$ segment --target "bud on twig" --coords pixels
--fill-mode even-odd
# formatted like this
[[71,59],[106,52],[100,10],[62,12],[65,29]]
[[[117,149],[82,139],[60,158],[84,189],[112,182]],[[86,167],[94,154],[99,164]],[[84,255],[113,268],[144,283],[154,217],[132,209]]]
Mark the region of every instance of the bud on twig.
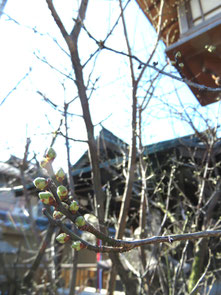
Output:
[[56,210],[54,210],[53,214],[53,218],[56,220],[62,219],[61,218],[65,215],[61,212]]
[[52,161],[56,158],[56,154],[55,150],[51,147],[47,150],[46,155],[46,159],[47,157],[48,161]]
[[70,240],[70,236],[65,233],[63,233],[59,234],[56,238],[56,239],[59,243],[63,244]]
[[79,228],[83,227],[86,223],[86,222],[83,216],[78,216],[75,221],[75,223]]
[[63,169],[61,168],[56,172],[55,176],[57,181],[61,183],[62,183],[65,177],[65,173]]
[[70,205],[69,206],[69,210],[70,210],[72,214],[74,214],[78,211],[79,207],[78,202],[76,201],[72,201]]
[[81,249],[85,248],[85,245],[79,241],[76,241],[72,243],[71,247],[77,251],[81,250]]
[[42,202],[47,205],[53,205],[53,207],[56,203],[56,202],[52,193],[47,191],[45,192],[41,192],[39,193],[39,197]]
[[40,167],[42,168],[46,168],[49,163],[47,158],[43,158],[43,159],[40,163]]
[[57,194],[60,199],[61,200],[63,201],[67,199],[68,197],[68,191],[66,187],[62,185],[58,187],[57,190]]
[[45,178],[39,177],[37,177],[33,182],[36,188],[40,189],[38,190],[43,190],[47,188],[48,184],[48,182]]
[[176,52],[175,56],[176,58],[180,58],[182,56],[180,51],[179,51],[177,52]]

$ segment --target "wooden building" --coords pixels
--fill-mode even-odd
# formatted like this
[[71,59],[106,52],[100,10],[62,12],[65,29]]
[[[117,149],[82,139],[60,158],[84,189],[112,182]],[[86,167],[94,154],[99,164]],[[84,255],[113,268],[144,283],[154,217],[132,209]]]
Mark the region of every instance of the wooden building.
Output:
[[160,29],[158,27],[161,22],[160,36],[166,46],[166,54],[173,63],[182,76],[192,82],[205,86],[205,89],[191,86],[189,87],[202,106],[218,101],[221,96],[221,91],[209,91],[206,87],[217,88],[221,88],[221,4],[220,0],[168,0],[164,1],[156,0],[136,0],[139,5],[149,20],[157,31]]
[[[190,135],[145,146],[143,155],[147,167],[147,191],[149,200],[154,200],[155,207],[157,203],[156,200],[163,203],[166,199],[171,167],[176,166],[175,179],[178,189],[173,189],[170,196],[171,203],[171,210],[177,206],[177,196],[181,191],[189,198],[192,205],[197,205],[197,192],[199,183],[194,175],[197,163],[197,169],[202,169],[208,159],[208,146],[206,142],[209,140],[210,132],[205,132],[198,135]],[[128,154],[128,150],[129,146],[118,138],[104,127],[97,138],[97,144],[99,145],[100,161],[101,179],[106,198],[105,202],[106,214],[106,219],[110,222],[113,216],[118,217],[125,185],[125,170],[127,166]],[[81,205],[85,212],[91,211],[94,205],[93,200],[94,193],[92,182],[92,172],[89,159],[88,151],[86,151],[80,159],[73,166],[72,174],[74,179],[75,187],[75,191]],[[137,155],[137,163],[136,173],[129,213],[128,217],[128,229],[135,229],[139,223],[139,211],[141,191],[141,176],[139,168],[139,155]],[[213,147],[213,154],[217,163],[221,160],[221,155],[220,151],[221,141],[217,140]],[[159,187],[160,193],[156,191],[156,187]]]

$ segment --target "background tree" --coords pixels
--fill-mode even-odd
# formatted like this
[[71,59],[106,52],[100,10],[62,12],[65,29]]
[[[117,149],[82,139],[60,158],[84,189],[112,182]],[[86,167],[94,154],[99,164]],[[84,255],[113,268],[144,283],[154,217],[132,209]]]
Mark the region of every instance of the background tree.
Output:
[[[137,57],[137,53],[133,51],[127,27],[126,12],[129,1],[123,3],[119,0],[119,16],[110,29],[106,37],[101,40],[95,38],[91,28],[85,25],[86,12],[89,1],[82,0],[76,15],[71,17],[71,23],[74,17],[71,29],[65,23],[59,15],[52,1],[46,0],[47,4],[53,19],[65,42],[65,49],[56,41],[59,46],[65,54],[69,63],[67,72],[52,65],[54,56],[41,57],[41,54],[36,54],[37,58],[45,63],[65,78],[65,84],[74,83],[74,90],[62,111],[52,99],[38,90],[41,97],[56,109],[65,114],[65,119],[67,119],[69,107],[79,97],[82,112],[82,116],[85,126],[92,170],[95,210],[94,214],[98,217],[100,229],[96,234],[106,243],[111,243],[105,235],[107,231],[104,222],[104,208],[105,194],[102,188],[101,178],[99,166],[100,160],[94,132],[95,125],[92,119],[92,106],[91,99],[99,79],[92,79],[96,63],[102,53],[111,51],[118,58],[129,61],[129,65],[131,81],[131,101],[132,109],[130,133],[131,141],[127,164],[125,182],[126,183],[116,233],[116,239],[122,239],[127,225],[127,218],[135,180],[140,176],[139,191],[141,196],[139,221],[141,238],[151,230],[154,235],[180,234],[186,231],[199,230],[207,230],[210,223],[212,209],[217,204],[219,187],[213,185],[219,174],[211,166],[212,150],[217,139],[215,133],[212,133],[212,126],[208,126],[208,132],[205,136],[195,126],[191,117],[185,112],[185,118],[206,147],[205,158],[199,165],[194,156],[194,151],[190,150],[191,164],[196,174],[195,194],[198,201],[196,205],[183,191],[176,172],[185,167],[186,163],[182,163],[183,159],[170,157],[166,159],[165,168],[162,163],[153,169],[150,164],[144,161],[143,147],[142,132],[142,121],[147,108],[151,109],[152,98],[156,96],[160,97],[157,86],[165,73],[167,63],[159,61],[152,64],[156,57],[156,49],[158,45],[162,23],[159,17],[158,36],[151,52],[143,54],[148,58]],[[198,245],[191,245],[187,241],[183,249],[180,242],[168,246],[161,245],[157,247],[153,246],[151,258],[156,258],[157,266],[149,271],[149,264],[145,247],[141,248],[143,270],[137,271],[129,261],[128,257],[114,253],[119,251],[119,245],[125,249],[121,241],[116,244],[110,256],[113,264],[113,269],[108,292],[112,294],[114,287],[114,281],[115,273],[114,268],[116,264],[127,294],[145,292],[149,285],[149,292],[163,292],[167,294],[172,294],[178,291],[186,293],[187,289],[186,282],[189,278],[189,292],[193,292],[196,285],[205,278],[204,265],[203,261],[198,259],[202,254],[198,254]],[[126,48],[121,49],[115,48],[108,43],[114,31],[122,24],[121,30],[126,42]],[[82,46],[80,42],[81,34],[94,44],[94,51],[88,53],[88,59],[81,56]],[[192,273],[187,278],[182,267],[189,257],[194,258],[193,254],[186,255],[190,252],[192,247],[192,253],[197,253],[194,260]],[[65,133],[61,127],[56,134],[62,135],[66,141],[67,151],[70,156],[68,125],[65,121]],[[153,230],[150,221],[150,216],[154,216],[156,212],[160,212],[159,217],[161,221],[157,230]],[[173,195],[175,191],[184,197],[186,203],[178,208]],[[137,135],[139,140],[139,165],[137,168]],[[74,187],[69,176],[69,189],[74,192]],[[219,224],[216,216],[213,230],[217,229]],[[202,252],[208,248],[203,239],[204,246],[199,248]],[[170,105],[170,112],[180,113]],[[205,206],[209,208],[208,213],[202,212]],[[161,241],[173,242],[168,237]],[[59,204],[61,211],[67,214],[64,208]],[[68,155],[68,167],[70,171],[70,159]],[[150,194],[148,188],[155,187]],[[150,224],[150,228],[145,228],[144,224]],[[123,259],[127,261],[126,266],[122,263]],[[165,2],[161,1],[161,10]],[[73,216],[67,215],[73,222]],[[154,280],[159,283],[150,284]],[[180,110],[186,109],[181,105]],[[160,285],[159,290],[154,287]],[[150,175],[152,180],[147,180]],[[205,269],[209,270],[209,264]],[[97,251],[98,247],[92,249]],[[165,98],[162,104],[165,105]],[[52,63],[48,61],[52,58]],[[58,224],[64,230],[61,224]],[[139,243],[135,246],[143,244]]]

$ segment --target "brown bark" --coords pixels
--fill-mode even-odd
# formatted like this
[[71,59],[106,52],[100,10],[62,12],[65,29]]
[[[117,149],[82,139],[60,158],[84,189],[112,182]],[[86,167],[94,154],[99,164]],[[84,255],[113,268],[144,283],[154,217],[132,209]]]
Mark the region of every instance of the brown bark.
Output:
[[[104,218],[104,198],[102,189],[98,155],[95,137],[94,136],[94,128],[90,112],[88,98],[86,92],[86,87],[84,83],[83,73],[83,69],[80,60],[78,50],[78,39],[82,24],[83,20],[84,20],[88,3],[88,0],[82,0],[79,11],[78,19],[77,19],[70,36],[67,32],[62,22],[53,5],[52,0],[46,0],[46,1],[54,19],[64,38],[68,46],[71,56],[71,60],[73,68],[75,75],[75,81],[78,91],[78,93],[83,113],[83,116],[86,128],[88,140],[90,161],[91,163],[93,177],[94,195],[96,203],[96,209],[99,221],[101,225],[103,224]],[[102,227],[101,229],[103,232],[104,228]]]

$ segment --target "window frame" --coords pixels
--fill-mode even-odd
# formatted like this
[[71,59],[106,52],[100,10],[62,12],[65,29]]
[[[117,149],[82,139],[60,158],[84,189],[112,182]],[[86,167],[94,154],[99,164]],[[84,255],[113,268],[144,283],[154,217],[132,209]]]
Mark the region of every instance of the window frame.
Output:
[[[202,4],[201,0],[196,0],[194,1],[198,1],[201,13],[201,16],[197,18],[193,21],[192,13],[190,5],[190,0],[186,0],[188,1],[181,1],[177,8],[178,19],[180,32],[180,37],[185,36],[190,34],[201,28],[202,28],[220,20],[221,18],[221,12],[218,13],[211,17],[205,20],[205,16],[212,12],[216,10],[217,8],[211,10],[207,13],[203,13]],[[202,22],[199,23],[194,25],[194,21],[201,19],[202,17]],[[221,4],[217,6],[219,7],[218,8],[221,8]]]

